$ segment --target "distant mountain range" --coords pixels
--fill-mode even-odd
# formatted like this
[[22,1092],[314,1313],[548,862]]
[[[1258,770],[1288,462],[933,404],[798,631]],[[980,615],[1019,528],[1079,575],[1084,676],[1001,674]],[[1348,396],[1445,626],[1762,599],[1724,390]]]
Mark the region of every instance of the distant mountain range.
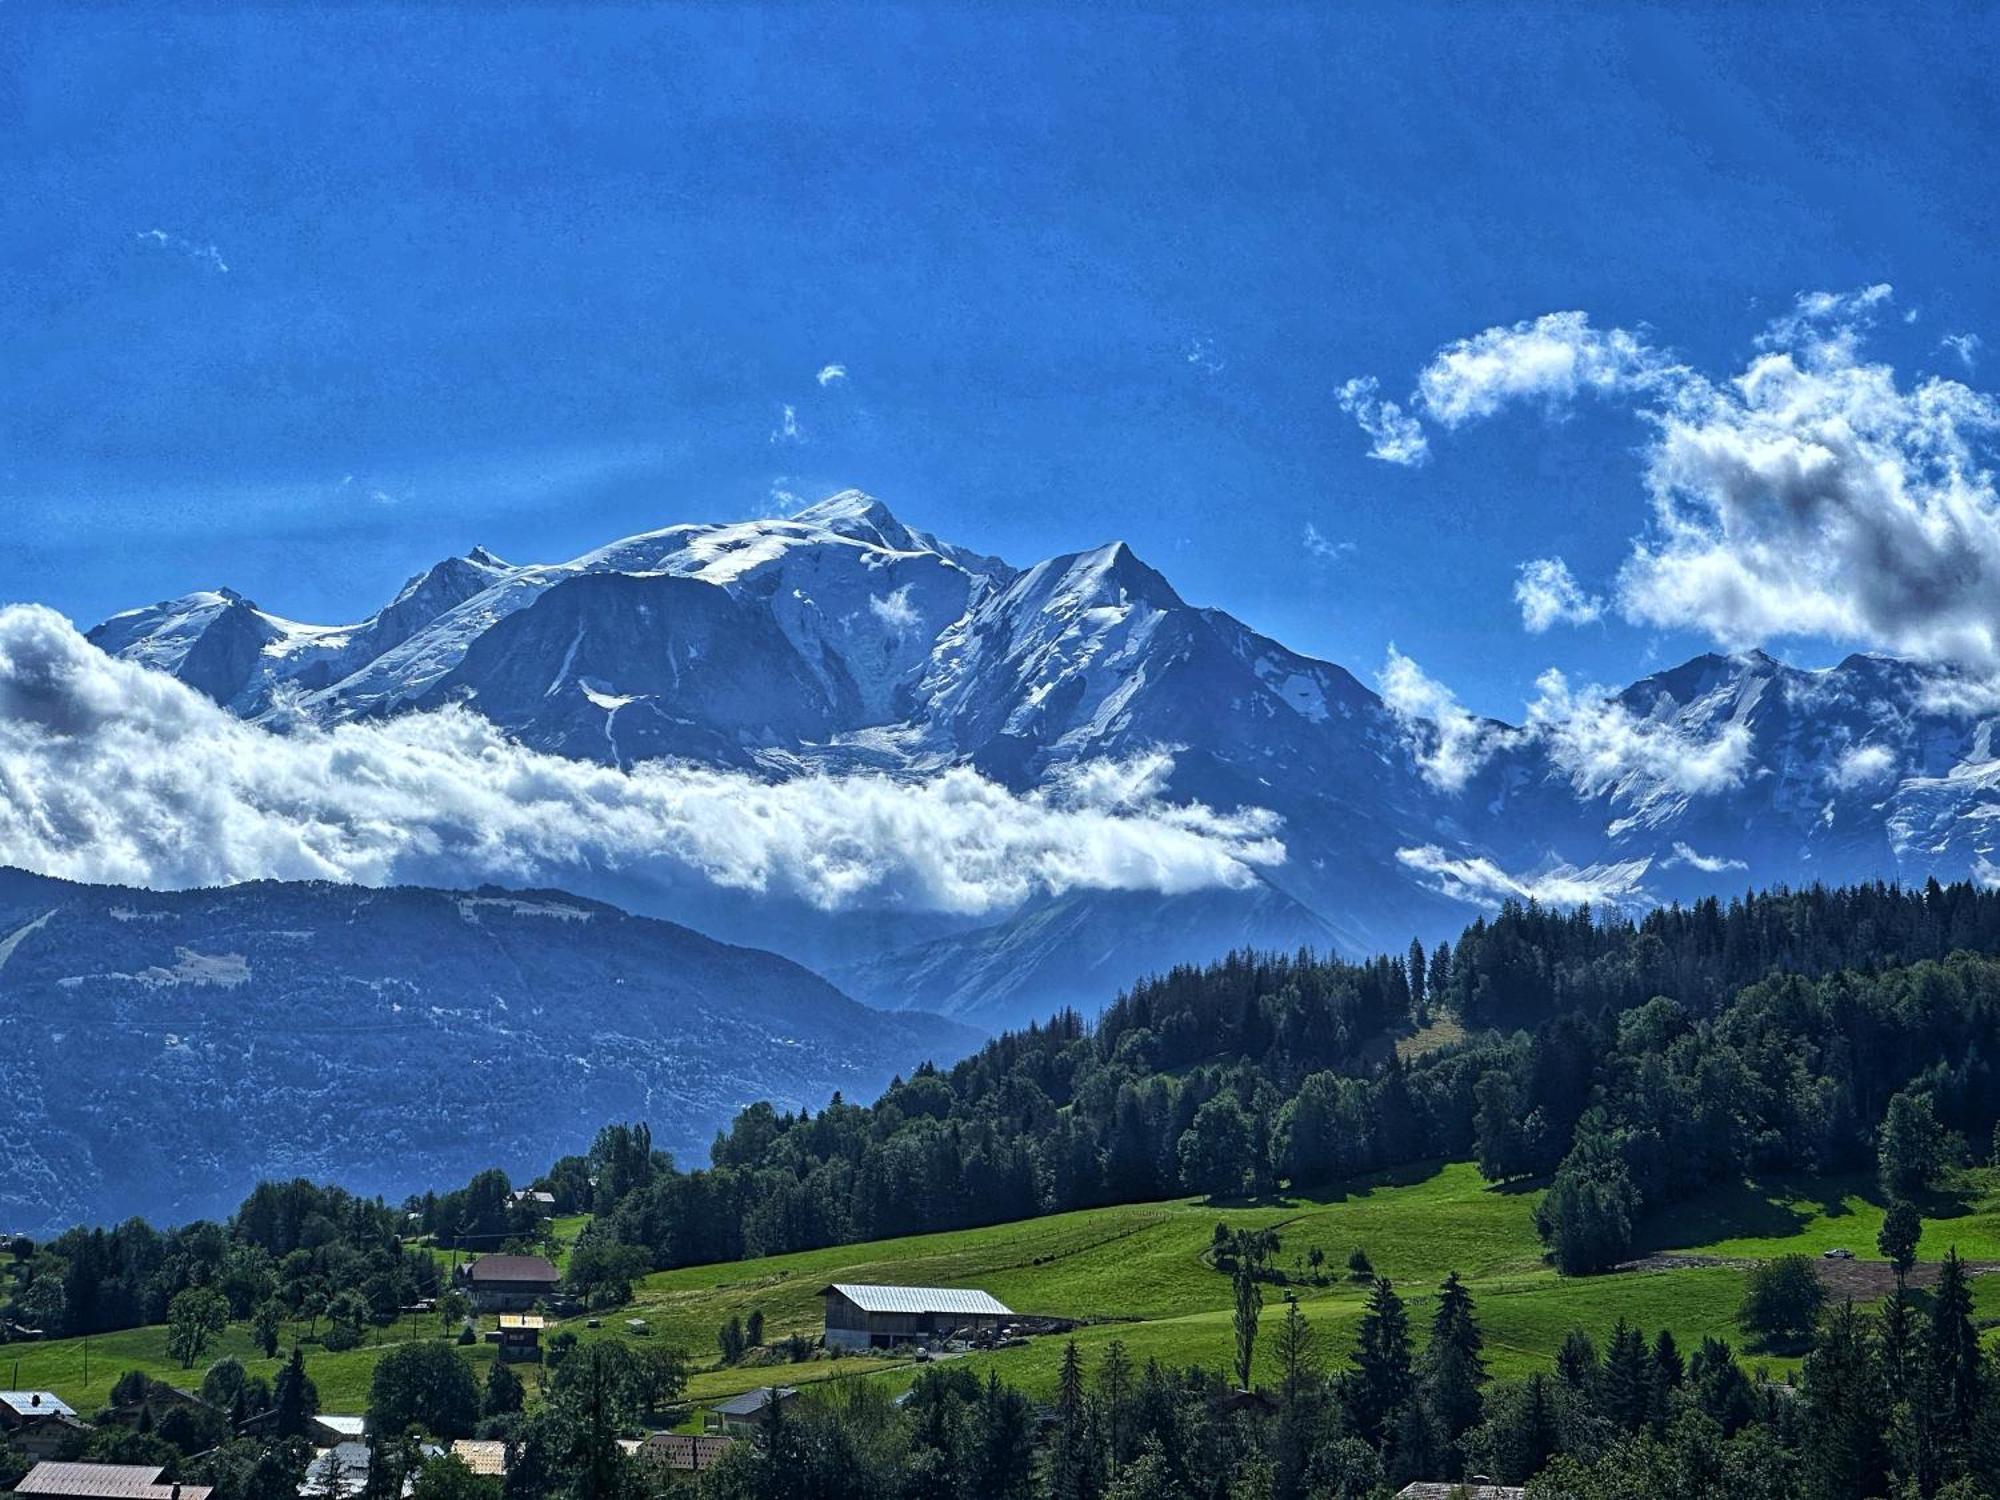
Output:
[[644,1119],[682,1162],[703,1163],[716,1126],[749,1101],[818,1109],[837,1088],[867,1099],[922,1057],[953,1058],[977,1044],[974,1030],[926,1014],[888,1014],[860,1005],[793,962],[561,893],[253,883],[212,891],[161,893],[86,886],[0,870],[0,1223],[0,1232],[145,1215],[161,1223],[230,1211],[259,1178],[303,1175],[391,1196],[462,1183],[475,1171],[500,1165],[524,1181],[564,1151],[584,1150],[602,1122]]
[[873,770],[911,778],[966,764],[1018,791],[1051,787],[1081,764],[1170,748],[1167,799],[1276,811],[1288,857],[1246,889],[1151,897],[1074,890],[983,921],[902,913],[826,914],[740,892],[595,888],[592,892],[810,963],[871,1005],[932,1007],[992,1027],[1073,1003],[1093,1008],[1138,974],[1244,943],[1376,951],[1448,933],[1507,894],[1639,904],[1765,883],[1986,874],[2000,820],[2000,766],[1990,742],[1996,701],[1948,672],[1862,655],[1826,671],[1800,671],[1760,654],[1701,657],[1609,696],[1558,694],[1520,728],[1449,713],[1443,724],[1389,703],[1342,668],[1294,653],[1221,611],[1191,605],[1122,543],[1018,568],[903,526],[879,501],[848,492],[787,519],[667,527],[555,565],[512,566],[481,550],[437,564],[360,625],[303,626],[220,589],[117,615],[90,633],[105,651],[173,673],[245,719],[341,721],[463,704],[532,747],[620,767],[661,755],[783,779],[808,770]]

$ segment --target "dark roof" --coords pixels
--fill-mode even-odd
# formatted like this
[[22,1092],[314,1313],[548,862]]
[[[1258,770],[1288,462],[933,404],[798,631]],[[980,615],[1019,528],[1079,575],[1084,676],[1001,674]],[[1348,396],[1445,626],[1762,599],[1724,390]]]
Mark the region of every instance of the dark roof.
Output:
[[527,1255],[486,1255],[473,1262],[468,1273],[473,1281],[545,1282],[553,1284],[559,1280],[559,1273],[549,1261],[539,1256]]
[[710,1409],[717,1413],[726,1416],[750,1417],[759,1414],[775,1400],[788,1399],[796,1395],[796,1389],[789,1387],[759,1387],[717,1404]]
[[18,1483],[15,1493],[22,1495],[68,1496],[91,1500],[167,1500],[176,1495],[182,1500],[205,1500],[210,1493],[209,1486],[183,1485],[173,1486],[160,1482],[161,1467],[76,1462],[40,1462]]

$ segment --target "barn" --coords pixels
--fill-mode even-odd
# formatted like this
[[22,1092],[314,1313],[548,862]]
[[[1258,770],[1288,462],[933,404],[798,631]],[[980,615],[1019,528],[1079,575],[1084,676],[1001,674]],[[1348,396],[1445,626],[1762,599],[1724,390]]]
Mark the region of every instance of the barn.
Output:
[[971,1289],[835,1284],[823,1288],[825,1308],[825,1342],[829,1348],[888,1348],[900,1344],[928,1342],[959,1334],[969,1337],[994,1328],[1015,1316],[1012,1311],[985,1291]]

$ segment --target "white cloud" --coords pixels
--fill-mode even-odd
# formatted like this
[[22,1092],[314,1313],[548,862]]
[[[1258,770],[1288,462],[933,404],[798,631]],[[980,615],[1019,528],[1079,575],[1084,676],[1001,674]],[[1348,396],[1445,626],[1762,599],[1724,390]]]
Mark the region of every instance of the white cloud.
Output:
[[1737,858],[1703,855],[1684,842],[1676,841],[1673,845],[1673,856],[1662,863],[1662,869],[1684,864],[1706,874],[1716,874],[1732,870],[1748,870],[1747,861]]
[[1384,703],[1405,734],[1420,773],[1431,785],[1448,792],[1460,791],[1494,753],[1513,740],[1514,732],[1499,724],[1482,719],[1462,707],[1448,688],[1425,674],[1418,664],[1391,645],[1377,683]]
[[1979,335],[1970,332],[1945,335],[1940,341],[1940,347],[1948,349],[1955,353],[1965,370],[1969,373],[1975,369],[1979,352],[1984,344]]
[[843,363],[829,363],[821,368],[815,377],[819,386],[826,387],[836,382],[843,381],[847,378],[847,369]]
[[21,605],[0,610],[0,862],[77,880],[176,888],[261,878],[453,884],[481,881],[560,884],[579,873],[622,880],[700,881],[731,889],[791,895],[823,908],[882,906],[976,914],[1010,909],[1034,894],[1080,888],[1177,892],[1250,884],[1254,868],[1283,861],[1275,816],[1258,808],[1228,812],[1158,799],[1172,761],[1158,755],[1082,773],[1049,792],[1017,795],[963,767],[914,783],[875,775],[805,776],[783,782],[656,761],[624,772],[522,749],[478,717],[458,710],[279,735],[238,720],[173,678],[104,656],[52,610]]
[[885,625],[899,634],[907,633],[921,622],[920,613],[910,600],[910,585],[905,585],[884,596],[871,596],[868,602],[870,612]]
[[783,403],[780,408],[779,426],[771,432],[769,441],[774,444],[803,442],[806,438],[799,422],[795,406],[789,403]]
[[1353,552],[1355,543],[1346,540],[1335,541],[1322,534],[1315,524],[1309,521],[1305,525],[1301,545],[1308,555],[1323,561],[1335,561]]
[[1556,624],[1583,625],[1597,620],[1603,612],[1603,600],[1583,591],[1561,558],[1544,558],[1521,563],[1513,594],[1521,609],[1524,628],[1533,633],[1543,633]]
[[1485,856],[1454,856],[1435,845],[1398,849],[1397,861],[1427,878],[1426,883],[1443,895],[1490,909],[1509,899],[1566,907],[1581,905],[1646,906],[1653,904],[1639,884],[1650,866],[1649,858],[1585,867],[1562,864],[1532,875],[1510,873]]
[[1840,755],[1830,775],[1831,782],[1840,789],[1851,790],[1877,785],[1893,777],[1898,767],[1898,756],[1892,748],[1881,744],[1869,744],[1849,748]]
[[1900,384],[1892,367],[1862,358],[1863,335],[1891,300],[1891,288],[1880,283],[1853,292],[1804,294],[1757,338],[1758,351],[1734,378],[1716,381],[1670,361],[1635,333],[1591,327],[1582,313],[1560,313],[1479,334],[1447,347],[1418,377],[1415,409],[1445,427],[1493,415],[1512,402],[1534,399],[1553,406],[1590,391],[1629,399],[1653,426],[1641,462],[1651,513],[1617,579],[1616,606],[1634,624],[1698,630],[1732,650],[1787,636],[1819,637],[1989,670],[2000,668],[2000,506],[1991,463],[2000,403],[1953,380],[1934,376]]
[[215,246],[211,244],[199,244],[158,228],[137,232],[136,239],[174,252],[204,265],[218,273],[227,274],[230,269]]
[[1751,740],[1747,726],[1731,720],[1709,739],[1698,738],[1668,720],[1638,716],[1597,687],[1573,692],[1563,673],[1552,668],[1537,679],[1538,697],[1528,708],[1528,726],[1579,792],[1588,797],[1608,792],[1636,800],[1658,793],[1690,796],[1711,794],[1739,786],[1749,767]]
[[1688,373],[1648,345],[1640,335],[1619,328],[1595,329],[1584,312],[1557,312],[1507,327],[1494,327],[1445,347],[1418,376],[1416,403],[1427,416],[1449,429],[1493,414],[1510,402],[1528,398],[1559,404],[1587,391],[1602,394],[1666,388]]
[[1379,397],[1379,383],[1374,377],[1357,377],[1346,382],[1337,392],[1340,408],[1351,416],[1372,441],[1369,457],[1403,466],[1416,466],[1428,458],[1428,442],[1420,424],[1395,402]]

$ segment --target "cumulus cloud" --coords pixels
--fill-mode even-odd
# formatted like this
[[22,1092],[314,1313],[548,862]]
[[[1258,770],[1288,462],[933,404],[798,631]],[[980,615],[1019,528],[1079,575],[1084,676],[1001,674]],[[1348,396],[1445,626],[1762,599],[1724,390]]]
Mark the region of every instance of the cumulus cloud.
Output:
[[1420,373],[1410,410],[1446,428],[1493,415],[1515,401],[1557,406],[1590,392],[1629,401],[1653,429],[1641,455],[1647,517],[1619,574],[1615,596],[1620,614],[1637,624],[1697,630],[1733,650],[1784,636],[1813,636],[1885,649],[1924,660],[2000,670],[2000,504],[1990,463],[2000,403],[1958,381],[1934,376],[1902,382],[1890,366],[1863,358],[1864,337],[1893,297],[1888,284],[1851,291],[1804,293],[1756,339],[1756,351],[1733,377],[1714,380],[1668,358],[1635,332],[1592,327],[1582,313],[1560,313],[1484,332],[1449,346]]
[[1579,585],[1562,558],[1543,558],[1521,563],[1513,594],[1521,610],[1524,628],[1539,635],[1557,624],[1583,625],[1597,620],[1603,612],[1603,599],[1587,594]]
[[1640,884],[1650,865],[1649,858],[1583,867],[1561,864],[1534,874],[1512,874],[1485,856],[1452,855],[1435,845],[1398,849],[1397,860],[1420,876],[1429,887],[1452,898],[1491,909],[1510,899],[1559,906],[1595,905],[1644,906],[1653,904]]
[[1161,801],[1171,760],[1161,755],[1084,771],[1050,791],[1019,796],[963,767],[914,783],[873,775],[809,775],[782,782],[656,761],[624,772],[525,750],[478,717],[458,710],[281,735],[241,722],[173,678],[102,655],[57,614],[37,606],[0,608],[0,862],[72,879],[173,888],[273,877],[366,883],[559,883],[576,872],[787,894],[826,909],[880,905],[973,914],[1008,910],[1035,894],[1081,888],[1175,892],[1245,885],[1285,856],[1273,814]]
[[1420,424],[1397,403],[1380,398],[1378,381],[1373,377],[1357,377],[1346,382],[1337,392],[1340,408],[1351,416],[1372,441],[1368,456],[1405,467],[1421,464],[1428,456],[1428,442]]
[[770,434],[769,442],[775,444],[804,442],[804,435],[795,406],[789,403],[785,403],[780,406],[779,424]]
[[1608,792],[1639,800],[1657,793],[1690,796],[1714,794],[1738,786],[1749,768],[1751,739],[1747,725],[1732,720],[1705,739],[1672,721],[1640,716],[1598,687],[1573,691],[1562,672],[1550,668],[1537,679],[1538,696],[1528,709],[1528,727],[1579,792],[1591,796]]
[[1895,751],[1886,745],[1870,744],[1849,748],[1839,756],[1828,777],[1834,785],[1843,790],[1853,790],[1877,785],[1893,777],[1898,767],[1898,757]]
[[1676,841],[1673,845],[1672,857],[1662,862],[1662,869],[1685,865],[1706,874],[1716,874],[1733,870],[1748,870],[1747,862],[1738,858],[1704,855],[1684,842]]
[[819,386],[824,387],[845,380],[848,372],[844,364],[830,363],[823,366],[817,373],[815,378]]
[[1452,793],[1461,790],[1474,774],[1513,737],[1506,726],[1482,719],[1464,708],[1449,689],[1426,674],[1417,663],[1391,645],[1376,684],[1385,705],[1405,733],[1420,774],[1436,788]]
[[230,269],[215,245],[198,243],[159,228],[137,232],[136,240],[183,256],[221,274],[227,274]]
[[1619,328],[1597,329],[1583,311],[1555,312],[1507,327],[1494,327],[1445,347],[1418,376],[1416,402],[1427,416],[1449,429],[1493,414],[1509,403],[1530,398],[1558,404],[1586,392],[1605,394],[1666,388],[1685,376],[1687,371],[1647,344],[1641,335]]

